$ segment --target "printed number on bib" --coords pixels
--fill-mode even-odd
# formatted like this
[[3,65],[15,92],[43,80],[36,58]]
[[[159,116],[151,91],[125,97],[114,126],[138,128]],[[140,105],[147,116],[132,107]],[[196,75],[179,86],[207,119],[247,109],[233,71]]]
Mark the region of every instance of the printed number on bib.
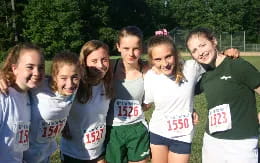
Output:
[[40,123],[40,132],[38,134],[38,141],[42,142],[54,140],[52,139],[54,138],[59,134],[60,134],[66,123],[66,118],[58,120],[47,120],[49,121],[42,120]]
[[17,132],[14,132],[16,136],[14,147],[14,150],[17,151],[24,151],[28,149],[29,147],[29,127],[30,123],[20,122],[19,122],[15,125],[16,131]]
[[209,117],[208,115],[209,121],[209,132],[212,133],[221,131],[225,131],[232,128],[232,126],[230,110],[229,104],[224,104],[215,107],[209,110]]
[[135,100],[125,100],[117,99],[114,104],[114,116],[121,120],[133,121],[137,119],[142,113],[142,109],[140,104],[139,101]]
[[172,137],[180,136],[185,135],[189,135],[193,128],[193,125],[192,120],[191,113],[187,112],[188,113],[177,114],[176,116],[176,114],[172,116],[167,116],[166,119],[166,129],[168,134]]
[[85,146],[86,149],[94,149],[96,148],[104,142],[105,138],[106,128],[104,124],[103,125],[99,125],[95,127],[91,128],[88,129],[84,131],[84,135],[83,139]]

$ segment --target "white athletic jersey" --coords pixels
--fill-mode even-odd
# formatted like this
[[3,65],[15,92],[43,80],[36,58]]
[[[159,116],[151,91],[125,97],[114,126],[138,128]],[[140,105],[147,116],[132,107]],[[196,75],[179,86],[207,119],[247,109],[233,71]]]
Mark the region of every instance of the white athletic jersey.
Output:
[[103,83],[100,83],[92,88],[92,98],[86,103],[82,104],[78,102],[76,97],[74,102],[67,122],[69,126],[72,139],[69,140],[62,137],[61,142],[61,152],[64,154],[77,159],[84,160],[92,160],[98,158],[104,151],[104,145],[103,145],[105,137],[106,129],[106,118],[110,100],[106,97]]
[[198,63],[193,60],[189,60],[184,63],[183,71],[185,78],[180,84],[177,84],[174,78],[171,78],[162,74],[156,74],[153,70],[149,70],[145,76],[144,80],[145,94],[145,98],[144,103],[148,104],[153,102],[155,106],[149,125],[150,132],[154,133],[167,138],[181,141],[190,143],[192,140],[194,130],[191,115],[193,110],[194,94],[195,86],[199,77],[204,71],[202,67]]
[[6,96],[0,93],[0,163],[22,163],[23,156],[23,152],[29,148],[29,128],[31,116],[31,111],[30,100],[27,93],[23,92],[23,93],[16,91],[13,87],[8,88],[9,93],[10,94]]
[[24,152],[24,160],[28,163],[38,163],[44,160],[48,159],[53,152],[57,149],[56,137],[59,135],[66,123],[66,121],[70,111],[75,94],[68,96],[63,96],[53,92],[50,88],[49,84],[49,80],[46,78],[39,87],[30,90],[31,99],[32,105],[30,133],[30,146],[28,150]]

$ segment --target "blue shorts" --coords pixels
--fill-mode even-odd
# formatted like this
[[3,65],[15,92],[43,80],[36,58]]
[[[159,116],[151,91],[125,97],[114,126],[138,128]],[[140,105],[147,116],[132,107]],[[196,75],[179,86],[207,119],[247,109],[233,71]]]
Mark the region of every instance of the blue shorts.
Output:
[[168,147],[170,151],[175,153],[182,154],[191,154],[191,143],[181,142],[183,141],[174,140],[167,138],[161,136],[150,132],[150,143],[156,145],[163,145]]

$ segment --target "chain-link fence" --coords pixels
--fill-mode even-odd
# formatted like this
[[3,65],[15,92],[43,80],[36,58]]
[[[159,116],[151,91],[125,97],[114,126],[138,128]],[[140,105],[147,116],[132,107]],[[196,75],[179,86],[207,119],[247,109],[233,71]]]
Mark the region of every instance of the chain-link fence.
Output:
[[[233,47],[234,48],[236,48],[243,52],[260,52],[260,44],[255,44],[246,42],[246,33],[245,31],[241,31],[241,32],[230,33],[226,32],[222,32],[218,34],[216,34],[216,36],[218,40],[218,45],[220,49],[221,50],[222,50]],[[180,51],[187,51],[185,43],[186,36],[188,35],[189,31],[190,30],[186,30],[174,29],[170,31],[170,35],[172,36],[177,47]]]

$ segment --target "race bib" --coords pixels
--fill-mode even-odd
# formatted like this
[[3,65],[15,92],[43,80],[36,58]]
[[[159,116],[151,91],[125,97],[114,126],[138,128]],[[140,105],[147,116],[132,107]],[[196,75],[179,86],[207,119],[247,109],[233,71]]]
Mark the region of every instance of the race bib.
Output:
[[83,141],[85,145],[85,148],[88,149],[94,149],[103,144],[103,143],[105,139],[106,129],[106,125],[104,124],[100,125],[95,126],[97,127],[86,129],[84,132]]
[[30,123],[28,122],[18,122],[16,123],[14,129],[15,127],[14,134],[16,135],[15,140],[13,146],[15,151],[19,151],[19,152],[27,150],[29,147],[29,131]]
[[229,104],[224,104],[215,107],[209,110],[209,117],[208,115],[209,121],[209,130],[210,134],[215,133],[213,132],[225,131],[231,129],[232,127],[231,115],[230,110]]
[[165,130],[171,138],[172,137],[177,137],[190,134],[193,129],[192,117],[190,112],[186,112],[188,113],[183,113],[175,114],[171,116],[171,115],[166,116],[165,118],[165,122],[164,124]]
[[38,136],[37,140],[40,142],[46,142],[51,141],[59,134],[60,134],[64,127],[66,123],[67,118],[62,118],[64,119],[54,120],[42,120],[40,121],[40,125],[39,129]]
[[142,108],[139,102],[140,101],[134,100],[126,100],[116,99],[114,105],[114,117],[116,117],[119,121],[130,122],[134,121],[139,118],[142,113]]

